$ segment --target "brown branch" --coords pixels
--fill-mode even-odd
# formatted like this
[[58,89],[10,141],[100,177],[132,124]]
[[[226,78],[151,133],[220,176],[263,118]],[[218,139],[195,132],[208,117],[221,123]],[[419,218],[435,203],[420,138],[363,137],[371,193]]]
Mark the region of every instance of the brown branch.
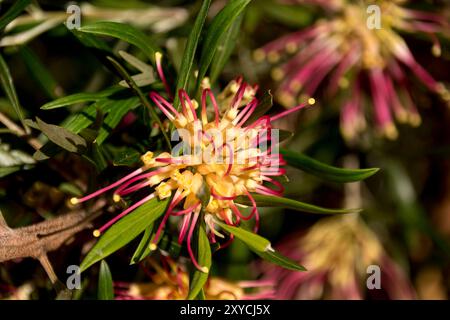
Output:
[[32,225],[15,229],[9,229],[0,211],[0,263],[14,259],[31,257],[39,260],[47,273],[52,283],[56,283],[58,280],[46,253],[57,249],[78,232],[90,227],[90,222],[100,214],[99,209],[104,206],[104,201],[98,201],[89,214],[82,210],[78,210],[55,218]]

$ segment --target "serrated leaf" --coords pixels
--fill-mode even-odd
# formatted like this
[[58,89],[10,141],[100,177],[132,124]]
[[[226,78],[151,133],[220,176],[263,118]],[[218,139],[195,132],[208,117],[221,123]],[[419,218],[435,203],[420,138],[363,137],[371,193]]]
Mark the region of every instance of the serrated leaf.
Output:
[[164,200],[158,200],[157,198],[153,198],[136,209],[121,219],[113,225],[103,234],[99,240],[90,251],[82,262],[80,268],[82,272],[97,262],[105,258],[130,242],[140,234],[165,212],[168,203],[168,199]]
[[221,39],[229,31],[230,27],[248,4],[252,0],[230,0],[225,6],[214,18],[209,27],[204,40],[199,65],[199,70],[197,82],[197,88],[198,88],[208,69],[213,59]]
[[302,170],[313,175],[328,181],[338,182],[340,183],[360,181],[368,178],[376,173],[380,168],[356,169],[346,169],[334,167],[320,162],[303,154],[293,151],[285,149],[280,149],[280,152],[289,165]]
[[[181,89],[187,89],[189,78],[191,74],[192,65],[194,60],[195,53],[196,53],[199,40],[204,23],[207,16],[211,0],[204,0],[195,20],[194,25],[189,35],[183,55],[182,61],[181,62],[180,71],[178,75],[176,87],[176,93]],[[180,103],[179,99],[178,94],[175,93],[174,104],[175,108],[179,110]]]
[[113,37],[134,45],[137,47],[154,63],[155,59],[155,54],[158,50],[155,46],[151,45],[150,39],[140,30],[135,28],[130,25],[117,22],[105,21],[100,21],[92,24],[81,27],[79,30],[81,32],[98,35],[107,36]]
[[37,124],[41,130],[49,139],[51,141],[62,148],[70,152],[81,153],[85,151],[87,147],[86,141],[78,135],[62,127],[46,123],[40,119],[36,117]]
[[[209,240],[207,236],[205,227],[204,222],[199,224],[198,233],[197,256],[197,261],[201,266],[206,267],[210,270],[212,261],[211,260],[211,252]],[[190,279],[189,292],[187,299],[192,300],[196,298],[201,291],[204,285],[208,279],[209,273],[205,273],[195,269]]]
[[16,18],[31,1],[32,0],[16,0],[13,4],[0,18],[0,30],[3,30],[10,22]]
[[[119,51],[119,55],[126,61],[140,71],[142,72],[131,77],[138,87],[141,87],[149,85],[156,81],[155,79],[153,67],[145,63],[134,56],[124,51]],[[124,87],[129,88],[129,86],[125,80],[119,81],[119,85]]]
[[0,80],[2,88],[6,95],[14,110],[22,123],[24,123],[24,117],[22,109],[20,105],[10,72],[8,67],[2,55],[0,53]]
[[113,280],[112,277],[109,267],[105,260],[102,260],[101,262],[99,274],[98,293],[98,299],[101,300],[113,300],[114,298]]
[[[256,194],[252,194],[252,196],[256,202],[258,207],[279,207],[299,211],[318,214],[337,214],[356,213],[361,211],[361,209],[334,209],[324,208],[295,200],[277,196],[271,196]],[[253,204],[251,202],[247,197],[243,196],[240,196],[235,199],[235,202],[245,205],[250,206]]]
[[69,106],[80,103],[95,101],[97,101],[103,98],[106,98],[124,89],[117,86],[114,86],[102,91],[95,93],[78,93],[59,98],[53,101],[46,103],[40,109],[47,110],[64,107]]
[[145,230],[142,237],[140,242],[131,259],[130,264],[135,264],[141,261],[148,256],[151,252],[151,250],[149,246],[150,244],[151,238],[153,231],[153,224],[148,227]]

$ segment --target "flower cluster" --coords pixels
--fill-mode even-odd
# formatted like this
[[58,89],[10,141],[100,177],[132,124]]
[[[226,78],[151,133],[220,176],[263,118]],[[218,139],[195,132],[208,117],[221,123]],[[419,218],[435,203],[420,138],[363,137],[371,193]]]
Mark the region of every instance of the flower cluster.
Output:
[[[274,116],[265,115],[248,124],[248,121],[258,106],[256,95],[257,87],[251,86],[239,78],[232,81],[216,99],[210,88],[202,89],[200,104],[188,96],[185,90],[179,90],[180,111],[170,102],[154,91],[149,94],[150,98],[175,127],[182,142],[182,147],[173,149],[171,153],[165,152],[155,155],[150,150],[141,157],[143,166],[110,185],[84,197],[71,199],[72,204],[81,203],[114,189],[113,199],[118,202],[122,197],[143,189],[150,190],[148,195],[135,203],[99,229],[93,235],[98,236],[115,222],[136,208],[154,198],[164,199],[171,198],[168,208],[153,238],[150,248],[155,250],[163,230],[170,216],[182,217],[178,241],[180,245],[186,238],[188,251],[195,266],[204,272],[208,272],[207,268],[198,264],[191,248],[191,239],[200,215],[204,216],[211,242],[216,242],[216,237],[225,237],[216,230],[216,218],[230,225],[238,225],[240,221],[255,218],[255,229],[259,222],[258,210],[252,193],[280,196],[285,188],[274,177],[285,175],[285,169],[279,167],[284,164],[282,157],[275,149],[277,141],[272,141],[272,122],[277,119],[314,103],[313,99]],[[252,204],[252,211],[247,215],[243,215],[234,200],[239,196],[248,197]],[[156,54],[157,69],[169,92],[161,65],[161,54]],[[200,116],[196,113],[200,108]]]
[[[446,101],[450,101],[450,94],[443,84],[436,82],[423,66],[418,63],[404,40],[397,31],[420,32],[429,36],[434,43],[432,53],[439,57],[441,50],[436,34],[448,30],[449,24],[446,18],[437,13],[424,12],[410,9],[403,6],[404,0],[388,1],[384,0],[355,2],[346,0],[325,1],[319,0],[287,1],[293,4],[307,3],[319,6],[331,16],[327,19],[320,19],[312,26],[300,31],[289,34],[271,42],[254,52],[254,57],[257,62],[266,59],[271,63],[278,63],[285,53],[292,55],[288,61],[272,69],[272,77],[280,83],[276,98],[286,106],[292,105],[299,94],[301,98],[314,95],[320,85],[325,86],[330,97],[335,96],[340,87],[347,92],[341,111],[341,130],[344,137],[351,139],[366,128],[366,114],[372,115],[379,131],[387,137],[393,139],[397,137],[397,130],[393,121],[394,115],[399,122],[407,122],[415,126],[421,124],[421,118],[411,96],[411,92],[408,69],[431,91],[437,93]],[[365,93],[371,97],[372,111],[364,110]],[[378,8],[379,12],[375,11],[368,13],[369,6]]]
[[[162,257],[162,266],[151,259],[148,260],[151,265],[153,270],[151,271],[146,268],[144,270],[150,278],[152,282],[136,283],[117,282],[114,284],[116,300],[175,300],[186,299],[189,291],[189,279],[188,274],[181,264],[177,263],[168,257]],[[210,277],[203,288],[206,300],[245,300],[268,299],[274,298],[273,283],[270,281],[250,281],[232,282],[216,277]],[[252,289],[253,293],[246,293],[248,289]],[[256,293],[253,289],[257,289]]]
[[265,265],[265,279],[277,282],[276,295],[278,299],[361,299],[365,297],[363,288],[366,284],[368,266],[374,265],[379,266],[381,273],[380,282],[384,291],[390,299],[415,299],[415,293],[402,270],[391,259],[384,250],[375,234],[359,219],[346,219],[351,217],[334,217],[321,220],[316,224],[302,238],[296,235],[282,244],[278,250],[305,266],[309,272],[293,272],[283,269]]

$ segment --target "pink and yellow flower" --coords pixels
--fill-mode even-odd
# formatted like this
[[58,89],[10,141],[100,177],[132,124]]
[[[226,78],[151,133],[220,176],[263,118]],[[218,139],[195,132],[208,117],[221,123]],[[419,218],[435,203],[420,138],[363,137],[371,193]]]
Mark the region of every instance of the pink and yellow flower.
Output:
[[[345,138],[352,139],[366,128],[366,118],[369,113],[373,117],[375,124],[379,131],[392,140],[397,137],[397,131],[393,119],[416,126],[421,123],[421,118],[413,101],[409,77],[410,72],[431,91],[438,94],[446,101],[450,101],[450,93],[442,84],[434,80],[427,70],[417,62],[408,46],[397,31],[420,32],[430,37],[434,43],[432,51],[435,56],[440,56],[441,50],[437,37],[438,33],[449,32],[449,22],[438,13],[424,12],[406,8],[403,0],[350,1],[346,0],[323,1],[319,0],[293,1],[283,1],[294,5],[305,3],[319,6],[325,10],[329,18],[319,20],[312,26],[300,31],[289,34],[271,42],[254,52],[255,61],[267,60],[271,63],[279,63],[285,53],[291,55],[288,61],[272,69],[272,77],[280,83],[276,96],[279,102],[288,107],[294,104],[297,96],[301,97],[314,95],[320,86],[326,87],[327,94],[333,98],[340,89],[347,90],[341,112],[341,130]],[[365,95],[370,96],[373,111],[365,110]],[[379,7],[379,17],[373,16],[376,12],[368,11],[369,5]],[[378,17],[380,23],[378,27],[372,24]]]
[[[208,268],[199,265],[191,248],[191,242],[194,230],[202,211],[211,241],[216,243],[216,237],[225,238],[216,228],[217,218],[229,225],[238,225],[240,221],[255,218],[255,229],[258,229],[259,213],[252,193],[280,196],[285,188],[274,177],[285,175],[285,169],[279,167],[285,164],[280,154],[275,150],[276,142],[271,140],[272,122],[308,105],[305,103],[273,116],[264,115],[248,125],[249,119],[258,106],[256,95],[257,87],[248,85],[240,77],[230,83],[224,91],[216,97],[208,87],[202,90],[200,103],[189,97],[185,90],[178,91],[181,110],[177,110],[175,106],[156,92],[150,92],[150,99],[171,122],[177,130],[182,141],[182,148],[158,154],[148,151],[141,158],[143,166],[110,185],[84,197],[71,199],[72,204],[82,203],[114,189],[113,198],[117,202],[123,197],[144,189],[149,191],[148,195],[132,205],[123,212],[94,232],[97,237],[118,220],[138,207],[154,198],[164,199],[171,198],[169,206],[153,238],[150,248],[155,250],[164,228],[170,216],[182,217],[178,241],[181,245],[186,239],[188,251],[194,265],[203,272],[208,272]],[[248,197],[253,205],[249,215],[243,215],[234,200],[239,196]],[[168,88],[161,66],[161,55],[157,54],[157,69],[162,80]]]
[[[150,259],[148,260],[151,265],[153,270],[143,269],[150,278],[151,282],[132,283],[120,282],[114,282],[116,300],[179,300],[186,299],[189,292],[189,277],[184,267],[169,258],[163,257],[161,266]],[[231,282],[215,276],[210,277],[203,288],[206,300],[242,300],[271,299],[274,297],[273,284],[271,281],[264,281],[260,280],[250,281]]]

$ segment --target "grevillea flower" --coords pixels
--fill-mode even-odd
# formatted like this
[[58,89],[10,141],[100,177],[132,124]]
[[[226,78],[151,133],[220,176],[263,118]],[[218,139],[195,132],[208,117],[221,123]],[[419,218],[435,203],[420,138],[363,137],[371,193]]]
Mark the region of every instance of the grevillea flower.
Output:
[[[151,259],[148,260],[151,264],[153,271],[146,268],[144,270],[150,278],[152,282],[137,283],[115,282],[114,287],[115,295],[117,300],[175,300],[186,299],[189,292],[189,279],[188,274],[182,265],[166,257],[163,257],[161,266]],[[249,281],[231,282],[218,277],[210,277],[203,288],[206,300],[245,300],[268,299],[274,298],[273,283],[270,281],[260,281],[262,280]]]
[[[401,268],[387,255],[375,234],[359,219],[346,219],[355,217],[333,217],[320,220],[303,236],[295,235],[280,245],[279,250],[284,254],[299,262],[307,268],[308,272],[293,272],[276,267],[265,266],[265,279],[274,281],[277,285],[275,289],[277,299],[361,299],[368,295],[377,298],[402,299],[415,299],[415,292]],[[367,290],[368,269],[370,265],[379,266],[381,273],[380,284],[381,290]]]
[[[208,268],[198,264],[191,248],[192,235],[202,211],[208,230],[211,241],[216,243],[216,237],[225,237],[216,230],[216,218],[230,225],[238,225],[240,221],[255,218],[255,229],[258,229],[259,217],[256,203],[251,193],[280,196],[285,188],[274,177],[285,175],[285,169],[279,167],[285,164],[281,155],[275,151],[276,141],[272,141],[272,121],[298,110],[308,105],[304,103],[274,116],[263,116],[250,124],[246,123],[258,106],[258,100],[255,96],[258,87],[248,85],[240,78],[231,82],[216,99],[209,87],[202,90],[200,103],[189,97],[185,90],[178,91],[181,107],[180,111],[170,102],[154,91],[149,94],[151,100],[172,123],[182,142],[173,149],[171,153],[165,152],[155,155],[150,150],[142,156],[143,166],[110,185],[84,197],[71,199],[72,205],[84,202],[100,195],[110,190],[114,190],[113,199],[118,202],[122,197],[143,189],[149,190],[149,194],[94,232],[96,237],[118,220],[141,205],[154,198],[164,199],[171,198],[168,208],[150,245],[154,251],[170,215],[181,217],[181,226],[178,240],[180,244],[186,240],[188,251],[194,265],[203,272],[208,272]],[[252,211],[247,215],[242,214],[234,200],[239,196],[247,196],[252,204]],[[170,96],[169,88],[161,67],[161,54],[156,54],[158,72]],[[206,195],[207,199],[201,200],[201,194]],[[199,108],[201,115],[196,115]],[[309,104],[315,103],[310,99]]]
[[[437,82],[415,59],[412,53],[398,31],[423,33],[430,37],[434,44],[431,50],[436,57],[442,52],[436,34],[449,31],[449,24],[446,18],[438,13],[424,12],[410,9],[403,6],[404,0],[349,1],[345,0],[326,1],[318,0],[294,1],[285,1],[292,4],[308,3],[319,6],[325,10],[328,18],[319,20],[311,27],[289,34],[271,42],[254,52],[255,61],[267,60],[271,63],[278,63],[284,54],[290,55],[288,61],[278,65],[272,71],[272,77],[280,83],[276,98],[287,107],[293,104],[299,94],[301,98],[314,95],[320,85],[325,88],[329,97],[335,97],[339,90],[343,88],[343,102],[341,110],[341,131],[344,137],[351,140],[366,128],[366,116],[372,117],[379,132],[392,139],[396,138],[398,134],[393,119],[416,126],[422,122],[412,98],[408,72],[412,72],[429,90],[440,95],[446,102],[450,101],[450,94],[443,84]],[[372,105],[372,110],[366,108],[366,96],[370,97],[368,105]],[[369,7],[380,9],[379,17],[376,11],[370,11]],[[380,23],[376,25],[378,17]]]

